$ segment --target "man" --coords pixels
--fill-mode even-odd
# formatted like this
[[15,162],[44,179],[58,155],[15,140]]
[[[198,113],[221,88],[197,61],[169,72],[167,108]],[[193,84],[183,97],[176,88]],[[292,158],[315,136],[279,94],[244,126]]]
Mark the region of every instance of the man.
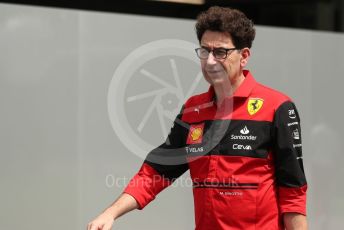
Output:
[[[165,143],[149,153],[141,168],[118,199],[98,217],[88,225],[88,230],[110,230],[115,219],[134,209],[143,209],[156,195],[189,169],[193,182],[196,230],[269,229],[307,230],[306,211],[306,196],[307,184],[304,173],[302,159],[300,127],[300,120],[294,103],[285,95],[256,82],[250,72],[244,69],[251,55],[250,49],[256,33],[253,24],[241,11],[227,8],[212,7],[197,17],[196,30],[200,45],[196,52],[201,61],[202,71],[205,79],[210,85],[209,91],[192,97],[187,100],[177,118]],[[183,159],[177,165],[167,160],[176,158]]]

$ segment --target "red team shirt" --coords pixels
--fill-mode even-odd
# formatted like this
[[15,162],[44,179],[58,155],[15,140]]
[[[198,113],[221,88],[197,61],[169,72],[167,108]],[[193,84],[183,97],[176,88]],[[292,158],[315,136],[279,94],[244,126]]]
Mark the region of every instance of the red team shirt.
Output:
[[139,205],[139,209],[143,209],[161,191],[189,169],[193,183],[195,219],[196,230],[252,230],[256,229],[273,230],[283,229],[282,214],[288,212],[294,212],[306,215],[306,196],[307,184],[303,168],[300,119],[295,106],[289,97],[281,93],[256,82],[249,71],[244,71],[245,79],[236,91],[232,97],[226,99],[222,107],[216,107],[214,90],[211,86],[208,92],[188,98],[181,112],[176,119],[166,142],[149,153],[138,173],[134,176],[124,191],[134,197]]

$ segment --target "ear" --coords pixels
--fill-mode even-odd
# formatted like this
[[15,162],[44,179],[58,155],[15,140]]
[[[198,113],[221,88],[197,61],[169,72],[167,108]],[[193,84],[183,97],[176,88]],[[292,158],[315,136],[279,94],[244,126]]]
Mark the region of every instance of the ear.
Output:
[[240,64],[243,69],[246,66],[251,55],[250,49],[246,47],[246,48],[241,49],[241,55]]

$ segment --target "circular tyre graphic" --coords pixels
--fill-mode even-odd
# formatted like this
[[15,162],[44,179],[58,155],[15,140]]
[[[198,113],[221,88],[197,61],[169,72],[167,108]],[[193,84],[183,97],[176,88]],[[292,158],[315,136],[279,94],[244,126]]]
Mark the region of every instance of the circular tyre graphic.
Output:
[[[173,121],[180,110],[183,104],[188,98],[196,93],[207,91],[207,84],[202,80],[203,76],[200,67],[200,62],[195,53],[194,50],[197,45],[183,40],[171,39],[165,39],[151,42],[139,47],[129,54],[120,64],[116,70],[111,80],[108,92],[108,112],[111,124],[116,134],[124,145],[133,153],[144,160],[148,152],[164,142],[168,134]],[[178,164],[182,162],[178,160],[170,164]],[[161,164],[161,159],[157,159]]]

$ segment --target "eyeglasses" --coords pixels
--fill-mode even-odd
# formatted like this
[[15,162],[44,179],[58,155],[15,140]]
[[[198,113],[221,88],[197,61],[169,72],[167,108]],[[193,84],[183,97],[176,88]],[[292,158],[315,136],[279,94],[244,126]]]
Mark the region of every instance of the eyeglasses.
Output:
[[197,56],[201,59],[208,59],[210,52],[212,52],[215,59],[226,59],[230,51],[239,50],[236,48],[216,48],[211,50],[203,47],[200,47],[195,49]]

